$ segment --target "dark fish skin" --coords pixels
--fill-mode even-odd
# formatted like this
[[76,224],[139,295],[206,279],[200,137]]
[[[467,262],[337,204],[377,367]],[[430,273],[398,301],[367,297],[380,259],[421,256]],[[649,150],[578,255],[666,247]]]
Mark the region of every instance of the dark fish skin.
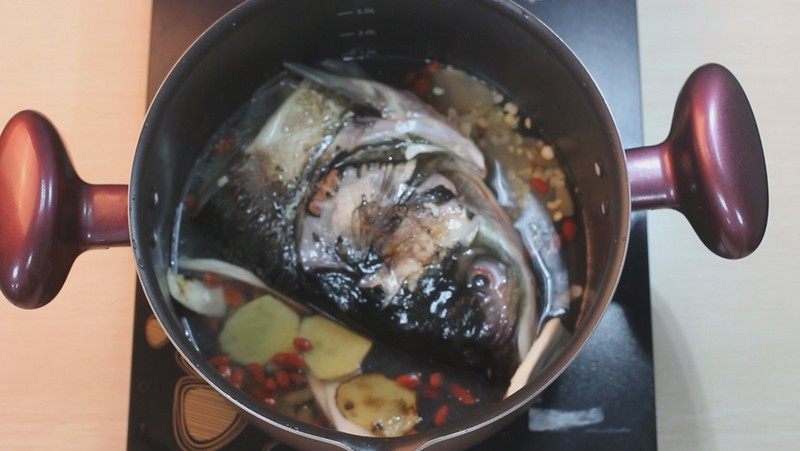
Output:
[[[281,182],[270,178],[255,159],[249,158],[239,162],[229,175],[229,182],[215,193],[196,214],[191,222],[194,234],[207,238],[203,245],[210,249],[210,253],[234,264],[250,269],[270,286],[290,296],[302,294],[297,290],[300,279],[294,235],[295,229],[293,218],[286,216],[285,205],[296,194]],[[182,239],[192,241],[185,230]]]
[[[463,249],[457,249],[437,267],[426,272],[419,281],[417,290],[412,292],[404,287],[389,306],[382,306],[382,294],[376,290],[358,287],[358,277],[339,271],[320,271],[309,275],[317,289],[317,299],[325,299],[317,305],[348,324],[362,329],[366,324],[371,334],[396,347],[429,359],[457,367],[481,371],[489,381],[501,384],[509,379],[518,362],[512,339],[501,342],[492,342],[493,337],[481,328],[487,321],[483,315],[479,297],[472,296],[464,286],[453,278]],[[330,303],[334,304],[336,308],[330,311]]]

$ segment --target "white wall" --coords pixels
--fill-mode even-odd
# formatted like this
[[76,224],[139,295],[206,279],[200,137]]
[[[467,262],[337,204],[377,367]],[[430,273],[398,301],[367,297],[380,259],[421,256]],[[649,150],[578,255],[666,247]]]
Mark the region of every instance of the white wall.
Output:
[[798,145],[800,90],[800,2],[772,0],[639,0],[639,22],[642,65],[645,136],[648,143],[658,142],[667,134],[675,98],[684,80],[697,65],[712,61],[724,64],[734,72],[748,93],[759,124],[766,155],[770,185],[770,219],[765,239],[757,253],[742,261],[724,261],[704,249],[683,217],[668,210],[651,214],[649,222],[659,443],[663,450],[714,449],[800,449],[800,326],[800,300],[794,295],[800,274],[798,268],[800,204],[798,200],[800,160]]

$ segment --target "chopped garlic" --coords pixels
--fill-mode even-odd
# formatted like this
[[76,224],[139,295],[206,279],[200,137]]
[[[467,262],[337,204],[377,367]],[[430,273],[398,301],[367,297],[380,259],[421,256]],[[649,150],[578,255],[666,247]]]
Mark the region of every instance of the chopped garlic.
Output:
[[518,111],[518,109],[517,105],[512,102],[508,102],[504,105],[503,110],[507,113],[513,115],[517,115]]
[[518,126],[519,118],[515,116],[510,114],[506,114],[504,117],[504,123],[510,127],[514,127]]
[[547,208],[551,210],[555,210],[556,209],[561,205],[562,201],[561,199],[555,199],[555,200],[547,202]]
[[553,148],[549,145],[544,145],[541,150],[541,155],[544,160],[552,160],[554,157],[554,152]]

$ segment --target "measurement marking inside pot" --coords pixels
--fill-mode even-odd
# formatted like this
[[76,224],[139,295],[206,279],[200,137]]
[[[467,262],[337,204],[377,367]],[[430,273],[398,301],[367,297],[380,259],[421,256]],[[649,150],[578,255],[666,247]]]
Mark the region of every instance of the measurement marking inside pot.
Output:
[[370,15],[375,14],[374,8],[357,8],[359,9],[343,11],[337,13],[337,17],[342,17],[354,15]]
[[342,38],[357,37],[376,36],[377,34],[374,29],[362,29],[364,30],[359,30],[339,33],[339,37]]

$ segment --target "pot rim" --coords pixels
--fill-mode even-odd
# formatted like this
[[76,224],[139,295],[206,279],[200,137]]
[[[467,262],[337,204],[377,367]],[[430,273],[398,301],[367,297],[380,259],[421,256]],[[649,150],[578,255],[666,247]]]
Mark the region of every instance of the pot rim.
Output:
[[[620,229],[612,244],[614,253],[605,269],[606,276],[594,296],[594,304],[588,313],[583,327],[577,329],[563,350],[545,368],[537,378],[506,399],[494,404],[464,420],[436,429],[408,436],[392,438],[363,437],[307,424],[268,411],[222,378],[185,336],[183,327],[169,309],[167,300],[155,294],[162,292],[152,265],[138,263],[147,260],[151,252],[142,246],[133,246],[138,276],[149,304],[173,345],[201,378],[236,406],[252,417],[275,428],[312,440],[345,449],[362,448],[378,448],[388,445],[395,448],[427,448],[485,427],[518,412],[525,407],[569,366],[599,323],[616,288],[627,252],[630,230],[631,206],[625,154],[614,119],[595,81],[568,45],[551,29],[532,14],[511,0],[467,0],[484,3],[516,23],[545,44],[582,87],[606,132],[608,141],[614,149],[620,197],[617,218]],[[135,207],[136,194],[143,189],[138,176],[145,169],[142,156],[150,146],[165,106],[193,68],[212,46],[253,11],[266,7],[275,0],[249,0],[239,5],[217,20],[191,44],[175,64],[157,91],[148,109],[137,145],[132,168],[129,195],[129,231],[132,243],[147,241],[140,231],[138,213]]]

